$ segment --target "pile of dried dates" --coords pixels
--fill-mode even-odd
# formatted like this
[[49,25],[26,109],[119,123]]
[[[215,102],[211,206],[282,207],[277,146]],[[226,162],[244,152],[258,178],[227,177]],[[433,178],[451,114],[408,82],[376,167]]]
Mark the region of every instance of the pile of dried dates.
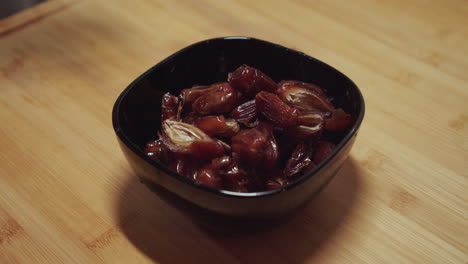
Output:
[[163,163],[179,174],[210,187],[237,192],[254,192],[279,188],[287,184],[314,167],[328,156],[336,146],[332,143],[324,140],[326,134],[346,130],[351,124],[351,116],[339,108],[335,108],[327,96],[321,88],[313,84],[297,81],[287,80],[276,83],[269,77],[259,70],[244,64],[228,75],[227,82],[216,83],[209,86],[196,86],[184,90],[177,96],[166,93],[162,98],[161,121],[161,129],[158,133],[159,138],[146,143],[145,151],[148,156]]

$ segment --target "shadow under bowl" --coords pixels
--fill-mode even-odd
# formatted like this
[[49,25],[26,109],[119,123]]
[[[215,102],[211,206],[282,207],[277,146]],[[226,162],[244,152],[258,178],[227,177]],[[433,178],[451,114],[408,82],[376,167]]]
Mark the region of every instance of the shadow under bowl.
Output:
[[[364,100],[358,87],[346,76],[334,68],[303,53],[272,43],[249,37],[225,37],[202,41],[189,46],[170,56],[147,71],[130,84],[120,95],[114,105],[112,116],[114,129],[119,141],[121,148],[130,164],[142,181],[158,188],[151,188],[156,194],[162,188],[200,207],[222,215],[252,218],[268,218],[284,216],[292,212],[320,191],[334,176],[349,154],[364,116]],[[163,164],[148,157],[144,152],[145,143],[154,138],[161,125],[160,114],[162,96],[166,93],[178,94],[181,90],[197,85],[207,85],[218,82],[226,81],[228,74],[244,63],[259,69],[276,81],[285,80],[297,80],[316,84],[323,88],[336,107],[340,107],[353,116],[353,125],[347,130],[338,134],[331,134],[328,139],[337,145],[332,154],[312,170],[307,172],[290,184],[278,189],[251,193],[239,193],[214,189],[200,184],[176,173]]]

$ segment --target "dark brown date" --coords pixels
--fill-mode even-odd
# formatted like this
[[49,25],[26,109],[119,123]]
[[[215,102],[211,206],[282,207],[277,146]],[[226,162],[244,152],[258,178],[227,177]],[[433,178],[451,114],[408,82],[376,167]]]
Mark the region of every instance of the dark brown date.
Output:
[[315,126],[324,122],[324,115],[320,113],[303,113],[305,114],[301,114],[298,118],[297,124],[299,125],[310,126]]
[[190,154],[195,158],[199,160],[210,160],[216,157],[222,156],[225,154],[223,145],[218,141],[213,140],[211,141],[194,141],[190,146]]
[[212,87],[208,86],[194,86],[193,88],[187,89],[182,90],[179,95],[180,99],[184,102],[184,104],[190,105],[200,96],[204,94],[206,94],[210,92]]
[[243,163],[249,166],[256,166],[262,161],[263,157],[263,151],[268,141],[268,137],[261,132],[255,128],[250,129],[244,129],[240,131],[237,135],[232,138],[232,142],[231,146],[233,154],[238,159]]
[[215,114],[220,114],[229,112],[233,109],[236,104],[237,100],[237,91],[233,89],[229,83],[218,83],[208,87],[209,91],[204,93],[199,96],[193,101],[192,108],[195,112],[202,115]]
[[291,87],[303,88],[322,96],[326,96],[326,95],[322,88],[314,84],[297,81],[291,80],[284,80],[279,83],[278,82],[278,87],[276,91],[278,94],[285,91],[286,90]]
[[153,140],[148,142],[145,146],[145,153],[150,157],[155,160],[157,160],[167,164],[167,163],[169,159],[169,152],[163,143],[162,140],[158,139],[159,140]]
[[261,91],[265,91],[274,92],[276,89],[276,83],[269,77],[265,74],[259,70],[252,67],[246,65],[242,65],[233,72],[228,75],[228,81],[232,87],[244,94],[253,96],[257,93]]
[[295,176],[300,173],[304,172],[311,164],[313,164],[312,158],[313,154],[309,146],[305,143],[301,143],[296,146],[296,147],[293,153],[289,159],[284,170],[284,176],[289,178]]
[[212,160],[211,164],[213,168],[217,171],[219,175],[221,175],[224,181],[226,186],[229,190],[241,192],[247,192],[250,181],[247,172],[242,168],[238,164],[232,157],[228,156],[224,156]]
[[178,116],[180,116],[179,105],[179,99],[175,96],[172,95],[168,93],[167,93],[163,95],[161,107],[161,121],[163,121],[167,119],[178,119]]
[[280,188],[284,186],[289,183],[288,182],[287,179],[282,175],[280,175],[266,181],[265,188],[267,190],[272,190]]
[[240,129],[238,124],[236,121],[224,118],[221,114],[220,116],[209,116],[203,117],[195,121],[194,125],[210,136],[216,135],[230,137],[234,136]]
[[334,108],[322,90],[317,86],[310,84],[292,81],[282,81],[278,86],[276,93],[284,102],[302,111],[324,111],[333,112]]
[[318,164],[327,158],[333,151],[335,147],[336,146],[332,143],[325,141],[319,141],[317,144],[315,153],[313,157],[314,162],[317,164]]
[[171,159],[168,161],[168,165],[170,169],[171,169],[179,174],[191,179],[194,179],[195,174],[197,170],[197,165],[193,159],[188,155],[173,153],[173,155],[171,155]]
[[261,123],[255,128],[241,130],[237,135],[232,138],[232,149],[233,155],[239,159],[242,163],[252,167],[258,167],[266,169],[270,169],[274,167],[278,159],[279,153],[276,141],[272,134],[272,126],[266,123]]
[[283,102],[277,95],[270,93],[261,91],[257,94],[255,100],[256,102],[257,110],[262,113],[265,118],[272,122],[275,126],[282,127],[282,128],[296,125],[300,114],[299,110],[292,107]]
[[351,115],[347,114],[340,108],[333,112],[330,118],[326,120],[325,127],[326,131],[339,131],[347,129],[351,124]]
[[165,146],[173,152],[187,154],[190,152],[190,146],[193,142],[198,141],[212,141],[212,139],[202,131],[194,126],[186,123],[171,120],[169,119],[162,122],[162,129],[161,138]]
[[289,135],[295,138],[302,139],[300,140],[305,140],[313,138],[318,138],[322,133],[323,129],[323,125],[324,124],[320,123],[314,126],[303,126],[303,125],[291,127],[285,129],[285,132]]
[[257,127],[257,129],[261,131],[263,134],[267,136],[267,142],[263,150],[263,159],[260,165],[260,167],[267,170],[271,170],[275,168],[279,157],[279,152],[278,145],[274,136],[273,135],[273,126],[270,124],[265,122],[261,122]]
[[224,148],[222,144],[212,138],[196,127],[192,125],[168,119],[162,123],[162,128],[161,139],[166,147],[173,152],[184,154],[191,154],[194,158],[205,160],[224,155]]
[[230,116],[234,119],[240,123],[244,124],[248,124],[254,120],[257,114],[257,110],[255,102],[255,100],[250,100],[238,106],[233,110],[231,111]]
[[198,182],[203,184],[214,188],[218,188],[218,189],[222,187],[222,180],[218,174],[213,168],[211,164],[207,164],[201,168],[196,172],[195,179]]
[[182,116],[182,122],[193,125],[195,122],[196,121],[202,117],[197,114],[198,113],[192,112],[190,112],[183,115]]

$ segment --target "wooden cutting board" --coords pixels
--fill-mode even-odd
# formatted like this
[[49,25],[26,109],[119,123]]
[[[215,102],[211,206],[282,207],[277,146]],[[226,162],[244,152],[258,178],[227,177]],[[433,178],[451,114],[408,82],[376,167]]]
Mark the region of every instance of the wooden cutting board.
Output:
[[[203,1],[121,0],[105,1],[51,0],[0,22],[0,263],[461,263],[468,263],[468,3],[462,0],[433,1],[327,0],[305,1]],[[302,51],[328,63],[351,77],[363,91],[367,108],[365,119],[351,155],[337,176],[322,193],[288,221],[265,233],[227,235],[207,231],[181,210],[170,206],[139,183],[120,151],[111,124],[111,109],[119,93],[142,72],[174,52],[194,42],[214,37],[244,35],[260,38]]]

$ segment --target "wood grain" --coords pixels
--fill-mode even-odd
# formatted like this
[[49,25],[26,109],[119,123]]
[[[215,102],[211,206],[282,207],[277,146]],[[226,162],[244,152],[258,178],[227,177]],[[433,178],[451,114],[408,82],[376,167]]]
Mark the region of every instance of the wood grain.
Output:
[[[51,0],[0,22],[0,148],[0,263],[468,263],[468,76],[468,4],[462,0],[434,1],[323,0],[305,1],[197,1],[123,0],[105,1]],[[307,53],[334,66],[354,80],[363,92],[367,107],[366,116],[351,156],[332,183],[315,199],[295,215],[269,232],[231,235],[210,231],[182,209],[173,207],[138,183],[119,149],[111,124],[111,109],[117,96],[134,78],[165,57],[194,42],[214,36],[247,35],[278,43]]]

